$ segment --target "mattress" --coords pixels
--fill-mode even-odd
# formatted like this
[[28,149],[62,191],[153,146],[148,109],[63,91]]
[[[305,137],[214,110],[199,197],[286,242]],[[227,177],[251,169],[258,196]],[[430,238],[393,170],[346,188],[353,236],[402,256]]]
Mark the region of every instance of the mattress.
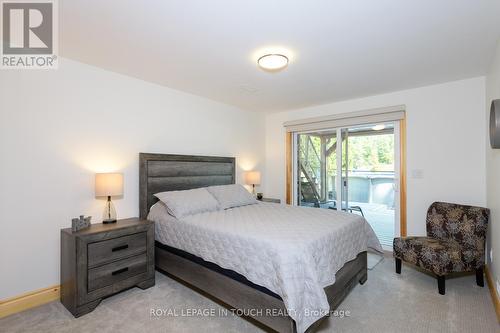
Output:
[[371,248],[377,251],[382,251],[381,245],[372,229],[363,217],[353,214],[333,210],[290,206],[271,203],[261,203],[224,210],[197,214],[178,220],[167,213],[165,205],[159,202],[152,206],[148,218],[155,222],[156,240],[163,244],[182,250],[227,269],[232,270],[244,276],[251,282],[264,287],[281,297],[291,317],[295,320],[298,332],[304,332],[309,326],[329,312],[329,306],[324,288],[335,283],[335,274],[349,261],[355,259],[358,254]]
[[281,297],[275,293],[264,287],[256,284],[250,281],[242,275],[234,271],[229,269],[225,269],[214,263],[206,261],[201,258],[194,255],[190,253],[161,243],[155,240],[155,247],[158,247],[175,255],[181,257],[211,270],[248,286],[252,288],[282,301]]

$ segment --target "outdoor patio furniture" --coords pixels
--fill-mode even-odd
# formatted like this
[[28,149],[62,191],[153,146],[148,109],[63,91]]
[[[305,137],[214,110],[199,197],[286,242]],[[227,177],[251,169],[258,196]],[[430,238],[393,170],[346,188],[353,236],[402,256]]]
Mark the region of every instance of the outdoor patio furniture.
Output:
[[361,215],[361,216],[365,217],[362,209],[360,206],[350,206],[346,209],[351,213],[353,213],[355,211],[359,212]]
[[319,208],[325,205],[327,205],[329,209],[331,204],[334,208],[335,206],[335,200],[320,200],[319,196],[317,194],[314,190],[310,182],[301,182],[301,187],[300,187],[302,199],[301,202],[302,206],[304,203],[309,204],[310,204],[315,207]]

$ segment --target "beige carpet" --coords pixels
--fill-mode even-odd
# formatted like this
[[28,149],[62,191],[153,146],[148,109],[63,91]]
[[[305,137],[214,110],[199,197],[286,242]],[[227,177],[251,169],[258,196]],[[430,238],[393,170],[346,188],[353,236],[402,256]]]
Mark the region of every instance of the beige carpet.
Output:
[[[331,317],[324,321],[319,332],[500,332],[488,289],[476,286],[474,276],[466,276],[447,280],[446,296],[438,295],[436,279],[403,265],[402,275],[394,274],[394,259],[386,258],[369,271],[368,281],[363,285],[358,285],[341,305],[339,309],[350,312],[347,318]],[[0,332],[191,332],[260,332],[260,330],[248,322],[236,316],[217,316],[222,311],[221,307],[186,287],[158,273],[156,286],[145,291],[135,288],[114,296],[103,301],[94,312],[77,319],[73,318],[59,302],[53,302],[43,306],[4,318],[0,320]],[[185,316],[187,309],[206,309],[214,312],[216,316]],[[151,308],[171,310],[168,315],[160,317],[151,317],[150,312]]]
[[376,253],[368,252],[367,255],[367,266],[368,270],[373,270],[384,258],[384,256],[380,254]]

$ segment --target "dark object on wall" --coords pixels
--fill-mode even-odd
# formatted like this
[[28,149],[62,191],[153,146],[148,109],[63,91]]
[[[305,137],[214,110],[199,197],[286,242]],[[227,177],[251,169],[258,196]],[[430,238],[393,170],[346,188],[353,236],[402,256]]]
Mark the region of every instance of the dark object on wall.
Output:
[[91,223],[91,216],[85,217],[83,216],[85,215],[80,215],[80,217],[78,218],[73,218],[72,221],[72,232],[76,232],[83,229],[90,227]]
[[115,224],[94,224],[84,230],[73,232],[68,228],[61,230],[61,292],[60,301],[76,318],[94,310],[103,298],[134,286],[145,289],[155,285],[154,256],[154,223],[149,221],[136,218],[118,220]]
[[496,149],[500,149],[500,98],[492,101],[491,105],[490,114],[490,125],[489,123],[490,131],[490,142],[491,148]]

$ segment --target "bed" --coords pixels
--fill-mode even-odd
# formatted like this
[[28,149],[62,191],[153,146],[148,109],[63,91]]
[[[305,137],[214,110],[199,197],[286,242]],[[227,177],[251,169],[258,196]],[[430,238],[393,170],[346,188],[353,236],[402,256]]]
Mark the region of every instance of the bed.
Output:
[[332,211],[264,203],[193,215],[177,221],[167,213],[164,205],[155,198],[154,194],[160,192],[192,189],[216,185],[235,184],[235,159],[228,157],[214,157],[140,153],[140,216],[155,221],[156,238],[155,247],[155,262],[157,270],[163,272],[224,305],[264,328],[280,332],[312,332],[326,315],[337,307],[357,283],[363,284],[367,278],[367,247],[381,249],[374,233],[364,219],[356,215]]

